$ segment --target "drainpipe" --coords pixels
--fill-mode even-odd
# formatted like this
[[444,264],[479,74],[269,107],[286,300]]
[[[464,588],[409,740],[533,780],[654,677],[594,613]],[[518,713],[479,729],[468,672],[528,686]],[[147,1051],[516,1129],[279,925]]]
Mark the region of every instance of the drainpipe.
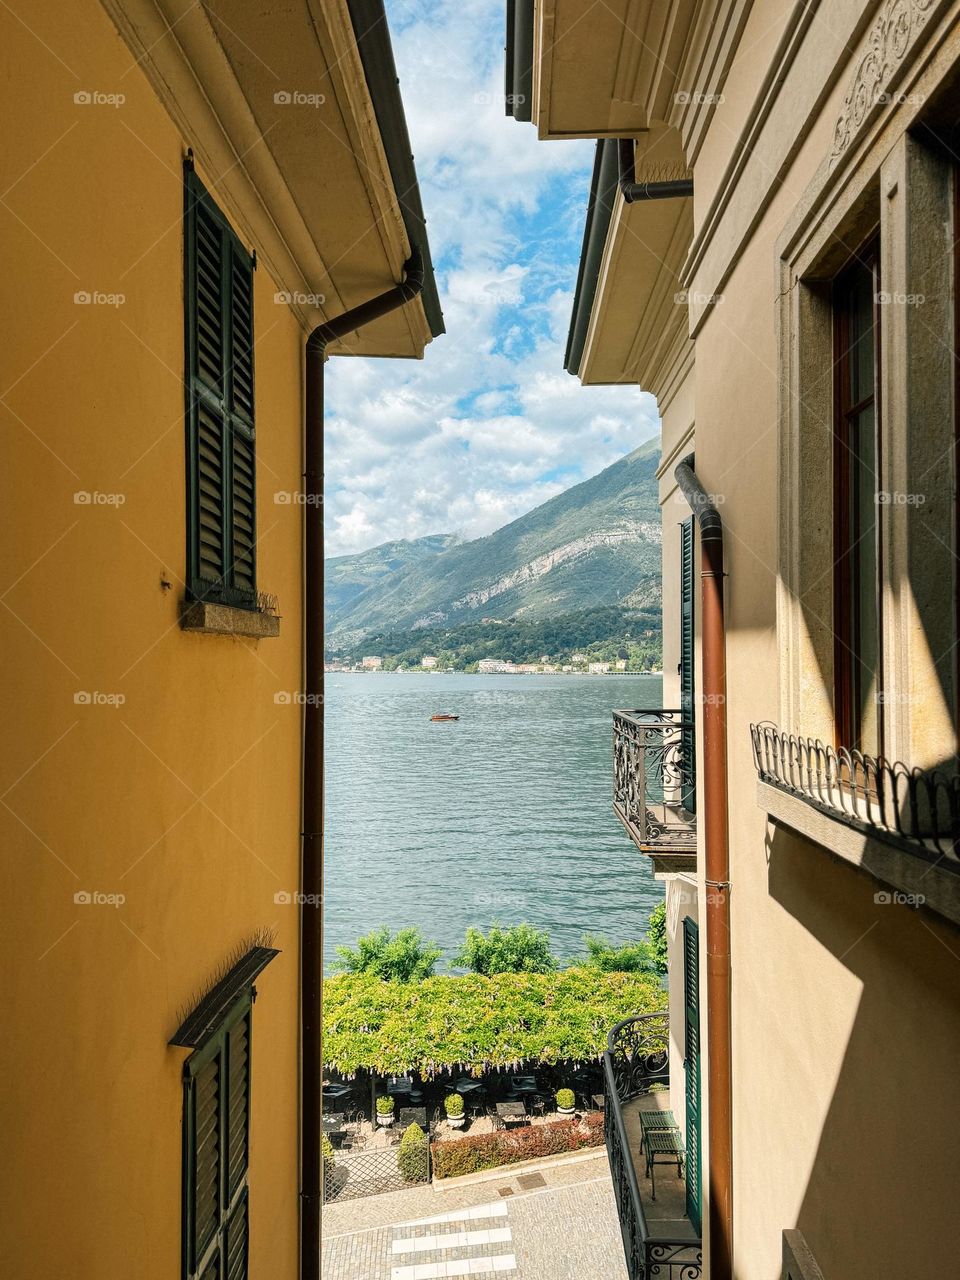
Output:
[[701,542],[703,731],[707,978],[707,1041],[709,1102],[710,1274],[713,1280],[732,1280],[732,1082],[730,909],[729,898],[728,793],[726,737],[726,692],[723,542],[722,518],[694,472],[694,454],[690,454],[675,467],[675,477],[698,523]]
[[692,197],[694,191],[693,178],[654,182],[637,182],[635,174],[634,139],[619,139],[618,146],[618,179],[619,187],[625,203],[662,199]]
[[327,345],[406,304],[422,291],[425,273],[421,252],[415,245],[404,269],[404,282],[312,330],[306,342],[305,398],[305,540],[304,630],[305,676],[303,726],[302,851],[301,878],[301,1183],[301,1280],[320,1280],[320,1213],[322,1182],[321,1118],[322,912],[323,867],[322,863],[323,785],[323,594],[324,590],[323,487],[324,368]]

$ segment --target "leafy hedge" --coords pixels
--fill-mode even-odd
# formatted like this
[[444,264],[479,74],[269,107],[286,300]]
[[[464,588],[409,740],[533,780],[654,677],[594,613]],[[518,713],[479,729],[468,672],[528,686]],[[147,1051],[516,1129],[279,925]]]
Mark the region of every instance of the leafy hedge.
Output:
[[324,982],[323,1046],[325,1066],[347,1078],[366,1068],[382,1075],[401,1075],[415,1070],[427,1079],[448,1068],[478,1075],[491,1068],[517,1068],[524,1062],[596,1061],[605,1049],[609,1028],[626,1017],[666,1009],[667,996],[656,976],[639,973],[606,973],[585,966],[547,974],[509,973],[485,977],[477,974],[434,976],[415,983],[389,982],[364,973],[341,974]]
[[427,1136],[418,1124],[412,1123],[405,1131],[399,1145],[397,1160],[400,1173],[406,1183],[418,1183],[427,1181],[428,1174],[427,1153]]
[[528,1160],[603,1145],[603,1113],[589,1113],[582,1121],[566,1120],[452,1140],[433,1142],[432,1147],[433,1171],[436,1178],[454,1177]]

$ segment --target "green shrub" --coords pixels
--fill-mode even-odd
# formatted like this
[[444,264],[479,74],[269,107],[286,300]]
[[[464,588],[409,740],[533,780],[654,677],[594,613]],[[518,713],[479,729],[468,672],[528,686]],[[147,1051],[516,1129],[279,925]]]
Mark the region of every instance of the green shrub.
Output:
[[354,973],[370,973],[384,980],[404,983],[421,980],[432,975],[436,962],[443,952],[436,944],[422,939],[419,930],[415,928],[400,929],[394,937],[385,925],[359,938],[356,950],[343,946],[336,947],[339,958],[335,965],[339,970]]
[[575,1104],[575,1095],[573,1090],[569,1088],[560,1088],[556,1094],[557,1107],[567,1110],[574,1108]]
[[654,972],[655,964],[650,947],[644,942],[637,942],[614,948],[602,935],[583,935],[588,955],[587,964],[604,972]]
[[563,1120],[511,1130],[434,1142],[431,1149],[434,1175],[437,1179],[459,1176],[518,1162],[603,1145],[602,1115],[588,1117],[584,1122]]
[[464,945],[453,959],[453,964],[464,967],[484,976],[506,973],[549,973],[557,968],[557,962],[551,951],[549,934],[528,924],[521,924],[507,929],[492,924],[487,935],[474,928],[467,928]]
[[412,1123],[404,1132],[399,1145],[397,1160],[399,1172],[406,1183],[421,1183],[427,1181],[427,1155],[428,1141],[425,1133],[417,1123]]
[[446,1096],[444,1102],[444,1106],[447,1116],[451,1118],[462,1116],[464,1112],[464,1104],[462,1096],[457,1093],[453,1093]]
[[660,902],[651,912],[648,922],[647,936],[651,955],[657,972],[663,974],[667,972],[667,961],[668,951],[666,931],[666,912],[665,903]]
[[330,1139],[327,1134],[323,1134],[321,1139],[322,1161],[324,1174],[335,1166],[335,1153]]
[[382,1095],[377,1097],[376,1102],[376,1111],[378,1115],[389,1115],[393,1113],[395,1104],[393,1096],[389,1095]]

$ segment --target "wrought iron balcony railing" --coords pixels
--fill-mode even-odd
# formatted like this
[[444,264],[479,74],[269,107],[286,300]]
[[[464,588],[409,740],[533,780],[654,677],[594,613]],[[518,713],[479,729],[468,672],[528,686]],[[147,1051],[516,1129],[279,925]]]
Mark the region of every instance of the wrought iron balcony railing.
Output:
[[960,774],[943,769],[923,770],[844,748],[835,749],[818,740],[787,734],[769,722],[751,726],[755,764],[760,780],[800,799],[849,826],[878,837],[912,852],[960,870]]
[[699,1280],[702,1273],[702,1245],[699,1239],[683,1238],[662,1230],[662,1224],[648,1219],[641,1194],[635,1161],[641,1157],[631,1148],[623,1105],[648,1090],[651,1084],[668,1082],[668,1014],[659,1013],[638,1016],[619,1023],[608,1035],[608,1047],[603,1059],[605,1086],[605,1136],[619,1218],[629,1280]]
[[655,871],[680,870],[695,864],[696,848],[694,725],[690,716],[676,710],[656,710],[613,711],[614,774],[614,809],[637,848],[653,858]]

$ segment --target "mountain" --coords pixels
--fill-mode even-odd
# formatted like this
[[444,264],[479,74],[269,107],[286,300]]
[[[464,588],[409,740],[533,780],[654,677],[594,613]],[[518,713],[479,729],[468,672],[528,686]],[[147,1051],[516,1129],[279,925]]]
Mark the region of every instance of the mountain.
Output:
[[380,583],[414,566],[435,558],[462,540],[455,534],[436,534],[409,541],[404,540],[385,543],[360,553],[329,558],[325,559],[325,605],[328,621],[349,609],[360,595]]
[[369,632],[455,626],[485,618],[535,620],[605,605],[656,606],[660,598],[661,524],[656,473],[659,462],[659,441],[654,439],[590,479],[575,486],[486,537],[457,544],[445,534],[408,543],[389,543],[355,556],[342,556],[328,562],[327,629],[330,641],[348,644]]

